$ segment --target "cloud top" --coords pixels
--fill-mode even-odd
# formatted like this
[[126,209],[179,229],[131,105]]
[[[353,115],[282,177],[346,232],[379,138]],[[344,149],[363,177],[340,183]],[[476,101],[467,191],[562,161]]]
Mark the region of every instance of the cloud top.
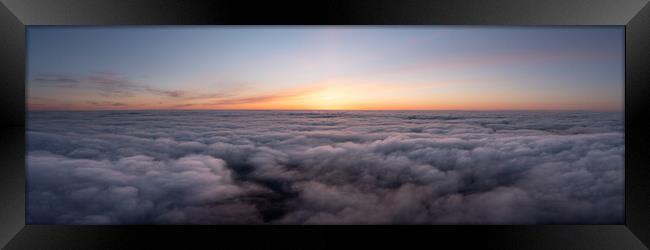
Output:
[[28,117],[28,224],[384,224],[615,224],[624,222],[624,149],[622,113],[608,112],[491,112],[287,111],[96,111],[92,112],[29,112]]

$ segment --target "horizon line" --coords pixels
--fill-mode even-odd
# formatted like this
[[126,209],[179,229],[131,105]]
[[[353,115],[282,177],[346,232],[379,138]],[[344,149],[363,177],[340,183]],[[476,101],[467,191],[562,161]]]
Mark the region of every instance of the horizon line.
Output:
[[576,111],[603,112],[623,112],[626,110],[602,109],[26,109],[26,112],[36,111],[41,112],[83,112],[106,111],[180,111],[547,111],[552,112],[563,111],[567,112]]

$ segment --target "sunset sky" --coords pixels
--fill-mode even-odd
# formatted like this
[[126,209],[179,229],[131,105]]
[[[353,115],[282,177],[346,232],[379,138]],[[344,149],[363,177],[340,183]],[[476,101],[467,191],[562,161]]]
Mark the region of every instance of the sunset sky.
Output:
[[442,110],[622,110],[624,79],[624,31],[622,27],[540,27],[388,26],[240,27],[203,26],[194,27],[28,27],[28,109],[33,110],[110,110],[133,109],[259,109]]

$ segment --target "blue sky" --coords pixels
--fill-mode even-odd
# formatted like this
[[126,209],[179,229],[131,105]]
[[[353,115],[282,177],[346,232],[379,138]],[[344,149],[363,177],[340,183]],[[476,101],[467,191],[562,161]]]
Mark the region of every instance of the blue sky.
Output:
[[590,109],[623,110],[624,31],[622,27],[561,27],[365,26],[342,27],[332,26],[294,27],[277,26],[261,27],[230,26],[170,27],[143,26],[137,27],[28,27],[28,103],[31,109],[172,109],[177,108],[200,109]]

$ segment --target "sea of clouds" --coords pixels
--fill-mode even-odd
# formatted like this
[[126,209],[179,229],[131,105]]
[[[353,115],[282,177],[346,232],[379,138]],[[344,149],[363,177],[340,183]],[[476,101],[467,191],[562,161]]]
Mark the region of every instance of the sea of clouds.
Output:
[[624,222],[624,129],[622,112],[494,112],[336,111],[130,111],[46,112],[32,111],[28,113],[27,147],[27,224],[34,224],[386,224],[618,224]]

